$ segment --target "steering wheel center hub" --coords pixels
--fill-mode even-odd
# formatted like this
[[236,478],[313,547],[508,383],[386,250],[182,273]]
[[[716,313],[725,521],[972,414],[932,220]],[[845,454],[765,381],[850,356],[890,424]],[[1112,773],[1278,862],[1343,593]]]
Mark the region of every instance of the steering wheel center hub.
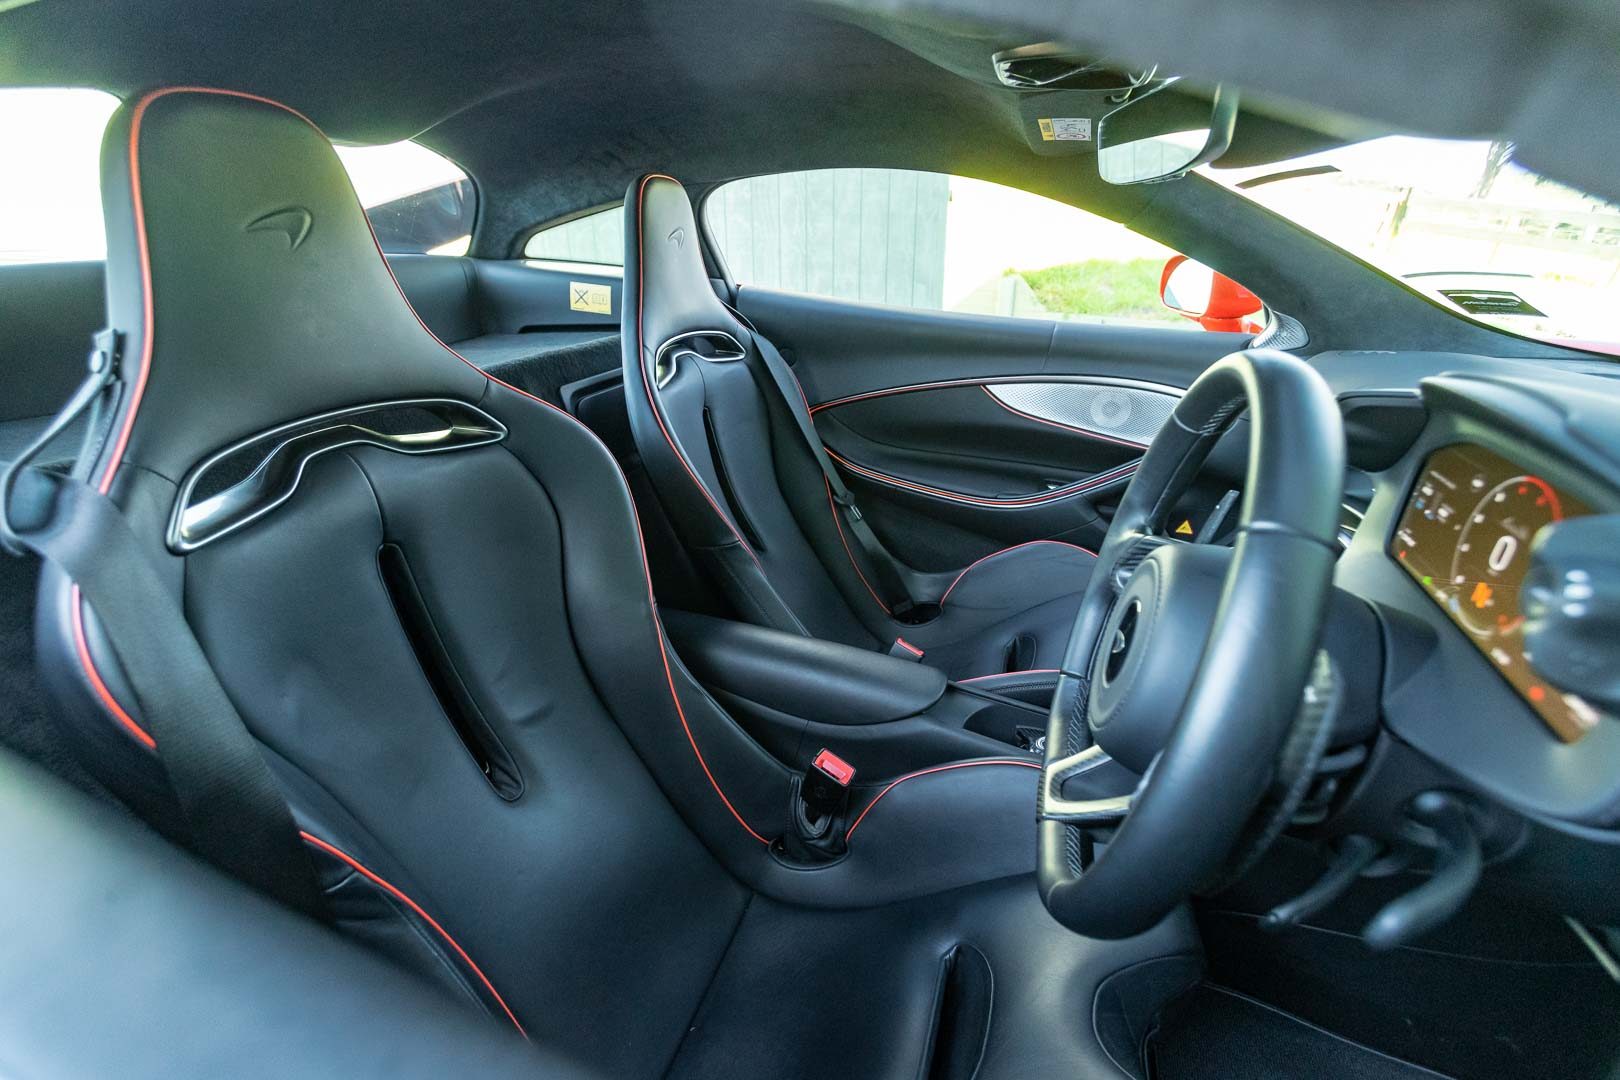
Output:
[[1223,548],[1169,544],[1154,550],[1135,571],[1108,618],[1092,663],[1088,712],[1095,739],[1113,758],[1140,774],[1166,743],[1188,694],[1213,624],[1231,552]]

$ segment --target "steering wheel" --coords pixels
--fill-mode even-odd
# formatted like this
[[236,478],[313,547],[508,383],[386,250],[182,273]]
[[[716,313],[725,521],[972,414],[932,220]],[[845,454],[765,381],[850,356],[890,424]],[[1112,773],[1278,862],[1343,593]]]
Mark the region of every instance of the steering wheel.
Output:
[[[1045,906],[1060,923],[1087,936],[1117,938],[1145,931],[1220,871],[1271,781],[1275,762],[1310,677],[1331,585],[1346,454],[1341,415],[1326,381],[1303,361],[1281,351],[1258,349],[1229,354],[1195,380],[1145,454],[1109,528],[1075,621],[1051,708],[1038,803],[1038,885]],[[1249,428],[1247,469],[1238,527],[1231,548],[1175,541],[1167,535],[1167,518],[1216,443],[1246,410]],[[1131,795],[1075,799],[1064,789],[1111,758],[1142,778]],[[1109,841],[1086,866],[1087,830],[1112,828]]]

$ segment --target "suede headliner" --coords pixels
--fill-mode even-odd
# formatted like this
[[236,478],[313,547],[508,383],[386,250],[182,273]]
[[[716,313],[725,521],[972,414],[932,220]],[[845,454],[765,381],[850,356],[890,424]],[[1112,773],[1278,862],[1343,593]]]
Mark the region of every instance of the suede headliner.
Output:
[[[0,14],[0,85],[85,85],[123,94],[160,84],[210,85],[258,93],[294,105],[336,140],[378,143],[412,136],[458,161],[478,180],[482,200],[471,253],[488,259],[514,255],[527,230],[572,212],[618,201],[631,176],[655,168],[679,176],[697,199],[713,182],[744,174],[843,165],[934,169],[1010,184],[1081,205],[1232,274],[1283,311],[1309,316],[1312,348],[1450,349],[1525,356],[1569,355],[1566,351],[1477,329],[1200,178],[1126,189],[1102,184],[1089,159],[1031,153],[1016,95],[994,83],[988,56],[996,49],[1049,38],[1088,41],[1087,50],[1142,62],[1163,59],[1189,75],[1236,79],[1261,111],[1244,112],[1227,164],[1252,163],[1387,128],[1390,122],[1442,133],[1507,132],[1521,138],[1533,161],[1598,193],[1620,185],[1604,164],[1620,156],[1620,118],[1607,108],[1620,64],[1555,65],[1562,51],[1620,43],[1620,8],[1586,0],[1515,0],[1499,25],[1483,16],[1508,0],[1378,0],[1375,26],[1353,24],[1357,17],[1336,0],[1246,0],[1217,8],[1180,0],[1159,5],[1077,0],[604,0],[583,5],[379,0],[364,5],[319,0],[34,0]],[[1338,108],[1384,117],[1384,128],[1346,120]],[[1254,41],[1253,26],[1271,27],[1271,41]]]

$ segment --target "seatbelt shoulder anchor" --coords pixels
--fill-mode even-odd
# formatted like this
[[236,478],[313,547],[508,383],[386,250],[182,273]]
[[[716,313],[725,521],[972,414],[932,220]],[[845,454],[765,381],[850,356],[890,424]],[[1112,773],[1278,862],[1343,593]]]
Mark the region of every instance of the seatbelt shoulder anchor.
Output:
[[74,422],[118,375],[124,334],[111,328],[105,328],[92,335],[92,344],[86,360],[87,374],[74,393],[41,432],[30,441],[0,475],[0,549],[14,556],[25,556],[30,549],[20,539],[12,518],[12,497],[18,481],[30,464],[54,438]]

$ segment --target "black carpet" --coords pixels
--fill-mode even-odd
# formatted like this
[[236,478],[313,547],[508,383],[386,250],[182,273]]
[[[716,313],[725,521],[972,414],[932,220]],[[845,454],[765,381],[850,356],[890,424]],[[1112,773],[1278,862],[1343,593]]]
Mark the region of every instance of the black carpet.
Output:
[[1442,1075],[1344,1039],[1293,1016],[1234,992],[1204,983],[1167,1006],[1146,1046],[1150,1080],[1434,1080]]

